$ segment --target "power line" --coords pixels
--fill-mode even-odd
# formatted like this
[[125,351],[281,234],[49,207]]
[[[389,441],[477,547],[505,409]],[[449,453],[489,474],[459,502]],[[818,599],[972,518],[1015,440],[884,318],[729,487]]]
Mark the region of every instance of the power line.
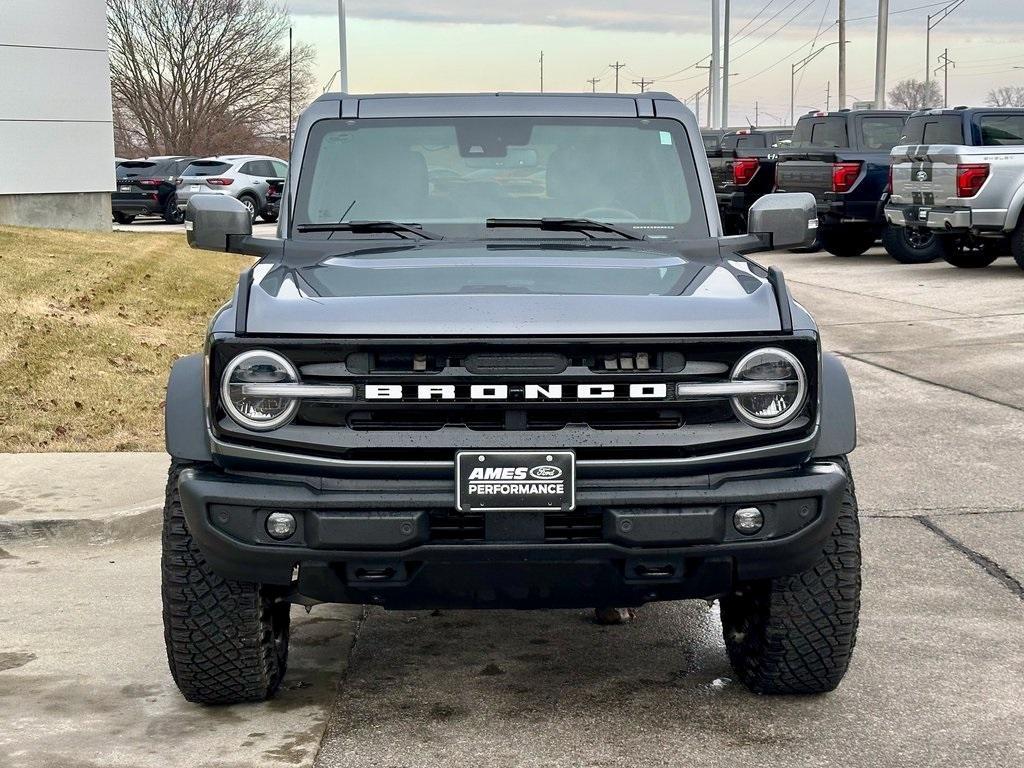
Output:
[[[734,61],[739,59],[749,54],[774,37],[789,26],[801,15],[819,0],[810,0],[788,20],[784,23],[773,32],[764,38],[759,42],[744,52],[734,57]],[[817,40],[817,36],[813,39]]]

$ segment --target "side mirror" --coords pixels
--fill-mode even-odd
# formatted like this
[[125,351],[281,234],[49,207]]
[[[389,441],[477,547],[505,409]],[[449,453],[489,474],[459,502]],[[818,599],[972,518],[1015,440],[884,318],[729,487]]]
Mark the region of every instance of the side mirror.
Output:
[[779,193],[764,195],[751,206],[748,216],[748,234],[760,236],[771,241],[771,247],[778,249],[810,247],[816,239],[818,224],[816,203],[813,194],[804,193]]
[[187,241],[191,248],[224,252],[228,251],[230,236],[250,236],[252,232],[252,223],[250,211],[235,198],[225,195],[199,194],[191,197],[188,202],[185,215],[185,225]]

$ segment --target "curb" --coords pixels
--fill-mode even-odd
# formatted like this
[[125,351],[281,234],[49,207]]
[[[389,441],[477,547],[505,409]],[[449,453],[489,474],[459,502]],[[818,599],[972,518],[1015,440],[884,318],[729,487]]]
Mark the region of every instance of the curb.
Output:
[[25,542],[45,542],[71,538],[80,543],[96,544],[143,539],[159,535],[162,522],[163,499],[155,499],[145,503],[99,516],[84,518],[63,518],[20,520],[0,519],[0,543]]

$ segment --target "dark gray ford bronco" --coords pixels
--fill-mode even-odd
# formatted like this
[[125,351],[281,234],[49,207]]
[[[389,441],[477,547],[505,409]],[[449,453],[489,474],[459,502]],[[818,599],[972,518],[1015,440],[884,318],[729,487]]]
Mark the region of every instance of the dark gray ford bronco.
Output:
[[163,536],[163,600],[167,650],[173,677],[188,700],[209,703],[256,701],[274,694],[286,671],[290,607],[328,602],[369,604],[391,609],[632,607],[652,600],[719,599],[726,649],[739,678],[757,693],[816,693],[834,689],[848,668],[857,625],[860,579],[857,509],[847,455],[856,446],[854,408],[848,377],[836,357],[822,353],[816,324],[790,296],[781,272],[748,259],[754,252],[807,245],[814,239],[815,203],[809,194],[767,195],[751,209],[748,235],[724,238],[704,147],[693,115],[671,95],[485,95],[448,96],[323,96],[299,119],[277,238],[255,238],[246,209],[226,196],[194,196],[185,223],[193,247],[259,257],[210,325],[204,354],[178,360],[170,376],[166,413],[167,450],[172,455]]

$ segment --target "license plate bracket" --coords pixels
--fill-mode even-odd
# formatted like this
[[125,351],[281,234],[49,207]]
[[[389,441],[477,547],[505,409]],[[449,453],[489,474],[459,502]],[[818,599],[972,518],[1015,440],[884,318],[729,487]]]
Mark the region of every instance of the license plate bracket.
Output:
[[460,451],[456,457],[456,508],[462,512],[499,511],[572,511],[575,507],[575,455],[573,451],[484,451]]

